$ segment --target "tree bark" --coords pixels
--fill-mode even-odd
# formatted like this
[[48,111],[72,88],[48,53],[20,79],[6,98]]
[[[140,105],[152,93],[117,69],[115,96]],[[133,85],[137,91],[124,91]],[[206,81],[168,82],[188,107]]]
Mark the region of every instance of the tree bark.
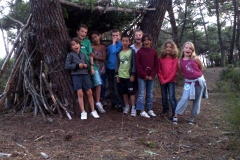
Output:
[[141,23],[140,27],[143,31],[145,33],[149,33],[153,38],[152,48],[157,49],[158,40],[160,35],[160,32],[164,18],[167,8],[167,4],[169,3],[165,0],[150,0],[149,2],[151,7],[152,6],[157,9],[154,11],[147,11],[147,13],[144,17]]
[[68,105],[67,107],[69,111],[73,112],[74,107],[77,107],[76,100],[77,99],[76,94],[73,89],[72,84],[71,78],[68,72],[64,69],[68,43],[69,39],[67,28],[64,21],[62,10],[59,0],[30,0],[31,12],[33,17],[32,21],[32,25],[36,40],[37,49],[40,56],[38,57],[44,57],[44,62],[47,67],[45,71],[50,79],[50,83],[53,85],[53,90],[58,96],[63,103],[66,98]]
[[168,0],[168,4],[167,9],[169,15],[171,27],[172,29],[172,36],[173,40],[176,44],[178,48],[181,48],[179,41],[178,32],[178,28],[176,24],[175,16],[174,15],[172,3],[173,3],[172,0]]
[[225,65],[225,54],[223,49],[223,45],[221,33],[221,28],[219,12],[219,4],[218,0],[215,0],[215,6],[217,19],[217,23],[218,35],[219,42],[218,42],[220,47],[221,57],[220,63],[221,67],[224,67]]
[[237,23],[237,4],[236,0],[232,0],[233,5],[234,9],[234,19],[233,24],[232,28],[233,26],[232,40],[231,40],[229,53],[228,60],[228,64],[233,64],[233,55],[235,40]]

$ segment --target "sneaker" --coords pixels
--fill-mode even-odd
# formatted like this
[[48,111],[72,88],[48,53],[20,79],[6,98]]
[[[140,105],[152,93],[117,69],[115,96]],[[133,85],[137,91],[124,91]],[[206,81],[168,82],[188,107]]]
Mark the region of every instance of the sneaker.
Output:
[[194,118],[192,117],[191,116],[188,123],[191,125],[195,124],[194,123]]
[[81,114],[81,120],[86,120],[87,118],[87,112],[83,111]]
[[148,113],[148,115],[153,116],[151,117],[156,117],[156,114],[152,111],[154,110],[149,110]]
[[129,106],[125,106],[123,112],[123,113],[128,114],[129,110]]
[[135,116],[134,117],[136,116],[136,110],[137,109],[133,108],[131,110],[131,116]]
[[140,116],[147,118],[150,118],[150,116],[144,111],[140,113]]
[[94,118],[100,118],[97,112],[95,111],[97,110],[95,110],[91,112],[91,114],[93,117]]
[[101,113],[105,113],[107,112],[103,109],[103,105],[99,102],[95,104],[97,105],[96,106],[100,114]]
[[178,118],[177,117],[173,117],[172,123],[175,124],[179,123],[178,122]]

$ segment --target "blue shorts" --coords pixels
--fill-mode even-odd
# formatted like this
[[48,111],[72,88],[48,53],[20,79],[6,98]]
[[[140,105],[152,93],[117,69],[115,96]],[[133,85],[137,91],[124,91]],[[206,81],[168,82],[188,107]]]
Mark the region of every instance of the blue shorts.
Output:
[[90,77],[87,73],[86,75],[76,75],[72,76],[72,78],[74,90],[81,90],[79,89],[86,90],[91,89],[91,86]]
[[102,84],[102,81],[98,70],[94,70],[94,74],[92,76],[91,74],[92,83],[92,87],[95,87]]

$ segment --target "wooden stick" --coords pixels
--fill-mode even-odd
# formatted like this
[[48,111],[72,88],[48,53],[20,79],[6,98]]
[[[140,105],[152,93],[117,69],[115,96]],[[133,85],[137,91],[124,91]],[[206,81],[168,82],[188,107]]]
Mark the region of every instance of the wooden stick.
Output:
[[48,82],[47,81],[47,80],[44,73],[42,73],[42,77],[49,92],[53,101],[53,102],[57,108],[58,112],[60,116],[61,119],[63,117],[60,109],[56,99],[54,96],[53,92]]

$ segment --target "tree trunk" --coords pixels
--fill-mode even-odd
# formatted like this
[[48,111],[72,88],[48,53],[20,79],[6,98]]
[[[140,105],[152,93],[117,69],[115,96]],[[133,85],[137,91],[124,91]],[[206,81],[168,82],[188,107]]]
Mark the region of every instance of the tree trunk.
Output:
[[149,2],[151,6],[155,7],[157,9],[154,11],[147,11],[147,13],[144,17],[141,23],[140,27],[143,31],[145,33],[149,33],[153,38],[152,48],[157,49],[158,40],[159,38],[160,32],[164,18],[167,7],[167,3],[169,3],[165,0],[150,0]]
[[234,49],[235,39],[236,34],[234,33],[236,33],[237,21],[236,22],[237,18],[237,4],[236,0],[232,0],[233,5],[234,9],[234,19],[233,24],[232,28],[233,26],[232,40],[231,40],[229,53],[228,60],[228,64],[233,64],[233,53]]
[[239,40],[240,32],[240,10],[238,10],[238,20],[237,27],[236,40],[236,45],[238,52],[238,59],[240,62],[240,44]]
[[222,38],[221,33],[221,27],[219,15],[219,4],[218,0],[215,0],[215,5],[217,20],[218,37],[219,41],[220,50],[221,54],[221,58],[220,63],[221,67],[224,67],[225,65],[225,54],[223,48]]
[[185,3],[185,5],[184,18],[183,23],[180,36],[179,39],[180,44],[182,41],[183,33],[184,33],[187,20],[187,13],[188,3]]
[[77,98],[72,86],[71,78],[68,72],[64,69],[68,43],[69,39],[67,28],[65,24],[62,12],[62,9],[60,5],[59,0],[30,0],[31,9],[32,17],[33,15],[32,24],[33,30],[35,35],[36,41],[37,50],[39,55],[42,55],[38,57],[44,57],[44,62],[46,65],[45,71],[52,85],[53,90],[57,95],[60,99],[63,104],[67,104],[67,109],[72,112],[75,106],[77,106],[76,101]]
[[173,3],[172,0],[168,0],[167,10],[169,15],[171,27],[172,29],[172,38],[173,40],[176,44],[178,48],[181,48],[179,41],[178,32],[178,28],[176,24],[175,16],[174,15],[172,3]]

